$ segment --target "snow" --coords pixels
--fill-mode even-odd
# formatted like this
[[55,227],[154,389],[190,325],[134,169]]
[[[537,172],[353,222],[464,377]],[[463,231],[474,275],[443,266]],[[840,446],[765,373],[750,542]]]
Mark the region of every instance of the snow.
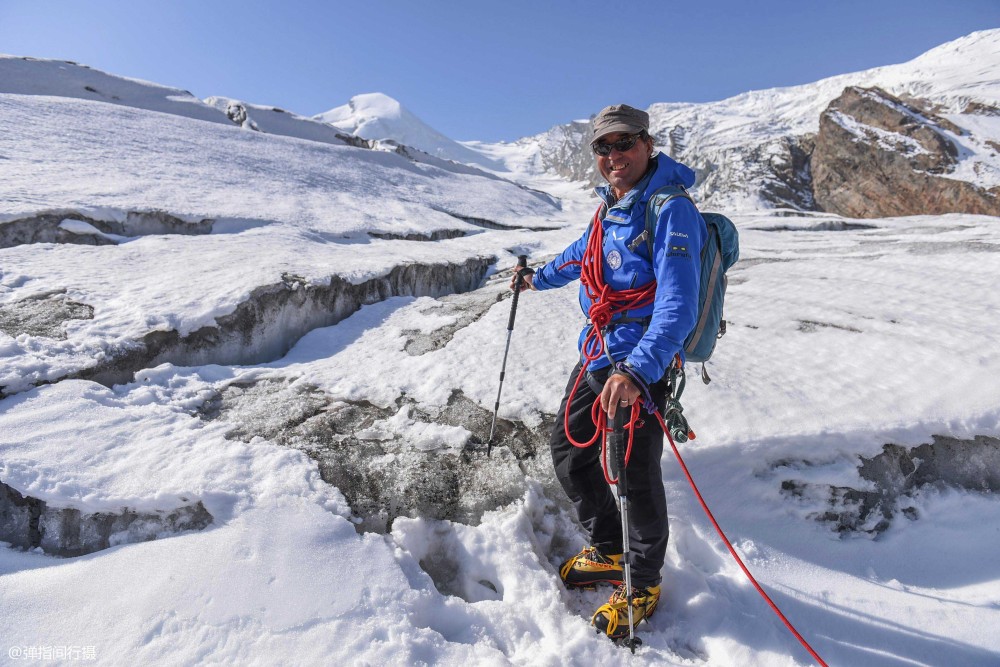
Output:
[[84,221],[72,219],[66,219],[59,224],[59,228],[75,235],[84,236],[94,236],[102,238],[112,242],[124,242],[128,240],[126,237],[102,232],[92,225]]
[[879,147],[890,152],[898,151],[910,156],[921,154],[931,154],[917,140],[897,132],[891,132],[880,128],[862,124],[852,117],[838,111],[833,111],[828,115],[832,120],[849,132],[859,141],[866,143],[874,138]]
[[[398,266],[495,257],[497,273],[511,268],[518,253],[543,263],[578,236],[595,203],[576,183],[532,172],[530,145],[463,145],[514,165],[505,175],[559,198],[559,206],[512,183],[410,161],[399,155],[237,127],[214,108],[220,124],[149,107],[168,96],[153,84],[116,83],[136,104],[111,103],[68,93],[58,65],[7,58],[0,67],[18,67],[18,88],[0,91],[0,225],[45,211],[78,211],[98,220],[121,220],[129,210],[163,210],[188,221],[215,219],[212,234],[115,237],[116,245],[27,244],[0,249],[0,307],[55,290],[94,307],[94,319],[65,321],[66,339],[0,333],[0,384],[13,393],[0,401],[0,482],[52,505],[96,512],[167,510],[197,499],[215,519],[208,528],[66,559],[0,544],[0,651],[57,644],[91,647],[99,664],[393,664],[582,665],[628,662],[655,665],[808,665],[809,657],[767,609],[720,543],[669,453],[662,460],[672,526],[660,610],[639,630],[646,644],[633,658],[592,632],[587,620],[609,590],[568,592],[558,584],[557,564],[584,544],[585,536],[536,479],[517,502],[487,513],[478,526],[400,516],[386,535],[357,532],[353,510],[308,455],[263,438],[229,439],[237,424],[200,413],[225,388],[265,379],[322,393],[329,401],[365,401],[391,412],[363,434],[375,440],[403,435],[415,450],[462,449],[474,429],[422,421],[415,412],[442,409],[456,391],[492,412],[510,305],[503,276],[493,276],[461,306],[428,296],[388,298],[366,306],[336,325],[312,329],[282,357],[252,364],[156,365],[113,387],[65,377],[152,331],[193,332],[231,313],[256,289],[294,273],[307,285],[328,284],[335,276],[356,284]],[[731,272],[726,313],[730,328],[708,367],[714,382],[703,386],[692,368],[683,404],[698,437],[680,448],[709,505],[765,588],[830,665],[996,665],[1000,659],[1000,505],[995,494],[927,486],[908,499],[918,519],[897,518],[881,535],[839,535],[812,517],[822,507],[782,492],[785,480],[865,489],[857,458],[875,456],[887,442],[912,447],[941,434],[963,439],[1000,435],[1000,354],[993,318],[1000,279],[1000,226],[995,218],[956,214],[859,221],[772,211],[737,211],[743,257]],[[535,428],[556,411],[582,321],[574,287],[521,296],[499,414]],[[971,48],[995,54],[1000,43],[995,31],[971,35],[907,64],[942,99],[1000,100],[994,74],[957,64]],[[369,232],[401,234],[456,229],[470,235],[433,242],[372,239]],[[729,118],[732,133],[762,110],[751,93]],[[441,210],[467,217],[548,229],[483,229]],[[386,99],[374,98],[364,108],[406,120]],[[993,117],[976,116],[975,136],[996,136]],[[443,336],[420,355],[406,351],[409,340]],[[91,225],[67,216],[64,231],[100,233]]]
[[211,97],[206,99],[205,103],[223,113],[235,123],[241,108],[246,117],[240,124],[243,128],[270,134],[275,134],[343,146],[347,143],[343,138],[344,133],[336,128],[279,108],[252,104],[245,101],[222,97]]
[[[218,219],[217,233],[205,236],[144,235],[122,245],[91,248],[23,245],[6,250],[0,285],[0,303],[33,293],[69,288],[72,297],[85,303],[120,303],[120,308],[99,308],[93,319],[68,324],[68,341],[19,338],[0,369],[0,385],[14,385],[32,379],[52,380],[104,357],[114,346],[153,331],[177,330],[184,336],[233,311],[258,286],[277,283],[289,271],[314,284],[326,284],[334,274],[356,284],[386,273],[399,262],[392,249],[403,243],[372,238],[369,234],[426,234],[449,230],[468,235],[435,244],[409,242],[408,261],[461,262],[469,257],[486,256],[478,227],[455,216],[489,220],[510,226],[556,226],[562,214],[549,197],[527,191],[507,181],[444,170],[388,153],[248,132],[234,126],[211,125],[181,117],[80,100],[21,95],[0,96],[0,127],[18,128],[0,133],[0,175],[8,186],[0,222],[54,210],[95,211],[120,220],[128,210],[165,210],[183,219]],[[103,127],[113,127],[115,142],[99,141]],[[109,272],[124,279],[120,284],[105,279]],[[79,266],[79,254],[92,258]]]
[[[994,106],[1000,98],[1000,81],[995,75],[1000,56],[1000,29],[976,32],[926,52],[912,61],[831,77],[803,85],[751,91],[719,101],[704,103],[653,103],[649,108],[651,132],[660,147],[700,171],[694,194],[713,210],[756,210],[773,206],[760,198],[761,180],[770,177],[759,165],[770,156],[787,154],[784,141],[818,132],[821,112],[848,87],[879,87],[900,98],[915,97],[927,99],[960,128],[972,131],[975,139],[963,142],[968,149],[952,177],[973,182],[984,189],[1000,186],[1000,152],[982,143],[986,140],[997,141],[995,125],[982,126],[982,116],[964,112],[972,101]],[[525,174],[527,178],[538,177],[546,169],[541,153],[564,142],[564,124],[542,134],[511,143],[489,144],[465,143],[502,163],[507,171]],[[683,144],[675,147],[668,135],[682,130]],[[722,177],[705,179],[703,171],[714,170]]]
[[382,93],[370,93],[355,96],[346,104],[314,116],[315,120],[332,125],[344,131],[368,139],[377,140],[392,139],[438,157],[460,162],[496,168],[498,164],[492,163],[480,154],[445,136],[422,121],[394,99]]
[[996,187],[1000,182],[1000,117],[974,114],[949,115],[945,114],[945,118],[953,122],[966,132],[959,136],[950,133],[949,137],[959,147],[960,162],[948,177],[967,181],[985,189]]
[[0,54],[0,94],[51,96],[90,100],[177,115],[217,123],[229,123],[227,118],[186,91],[149,82],[108,74],[77,63]]

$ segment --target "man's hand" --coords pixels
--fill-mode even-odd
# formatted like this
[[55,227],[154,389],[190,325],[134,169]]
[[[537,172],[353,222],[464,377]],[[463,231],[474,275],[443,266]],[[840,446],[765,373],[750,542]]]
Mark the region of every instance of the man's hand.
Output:
[[613,373],[609,377],[604,386],[600,399],[602,408],[608,415],[609,419],[613,419],[618,408],[629,409],[640,396],[640,391],[629,377],[621,373]]
[[533,283],[534,270],[524,267],[514,267],[513,273],[510,284],[510,290],[514,292],[519,270],[521,274],[521,291],[534,290]]

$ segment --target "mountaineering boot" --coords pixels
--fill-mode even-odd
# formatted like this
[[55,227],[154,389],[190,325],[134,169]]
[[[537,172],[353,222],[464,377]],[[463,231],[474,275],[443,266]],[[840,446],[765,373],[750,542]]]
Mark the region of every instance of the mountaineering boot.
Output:
[[621,585],[623,578],[623,570],[620,564],[622,554],[604,555],[594,547],[586,547],[580,553],[564,562],[559,569],[560,576],[566,586],[571,588],[580,587],[592,587],[599,583],[607,583],[617,586]]
[[[627,595],[626,588],[623,583],[612,594],[608,603],[604,604],[595,612],[591,622],[598,632],[602,632],[615,641],[629,636],[628,622]],[[633,622],[636,626],[641,620],[649,618],[654,612],[660,597],[660,585],[649,587],[633,587]]]

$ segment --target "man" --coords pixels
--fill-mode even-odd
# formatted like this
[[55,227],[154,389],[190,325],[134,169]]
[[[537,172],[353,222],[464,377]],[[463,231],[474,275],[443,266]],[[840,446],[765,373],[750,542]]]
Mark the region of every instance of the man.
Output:
[[[610,419],[619,409],[628,410],[645,393],[663,414],[667,392],[665,375],[697,319],[701,252],[707,234],[706,225],[689,198],[672,198],[659,211],[653,233],[652,258],[645,239],[647,203],[655,191],[667,185],[692,187],[695,172],[662,153],[654,153],[647,113],[624,104],[605,107],[594,120],[591,145],[599,172],[608,184],[595,190],[604,203],[592,225],[556,259],[534,272],[522,269],[523,289],[545,290],[581,279],[580,305],[591,318],[578,340],[582,358],[571,373],[550,440],[554,469],[590,537],[590,546],[563,563],[559,573],[567,587],[588,587],[607,582],[619,587],[596,612],[591,623],[614,639],[627,635],[627,592],[623,583],[621,520],[618,505],[601,469],[600,446],[580,446],[593,438],[597,430],[590,414],[597,398]],[[664,434],[656,419],[646,414],[634,430],[634,441],[627,469],[630,491],[630,547],[635,623],[650,616],[657,606],[668,535],[667,510],[660,463]],[[593,331],[594,304],[602,299],[588,283],[596,280],[620,295],[647,285],[645,304],[638,300],[627,310],[618,309],[602,331]],[[586,253],[601,255],[589,259],[592,270],[580,274]]]

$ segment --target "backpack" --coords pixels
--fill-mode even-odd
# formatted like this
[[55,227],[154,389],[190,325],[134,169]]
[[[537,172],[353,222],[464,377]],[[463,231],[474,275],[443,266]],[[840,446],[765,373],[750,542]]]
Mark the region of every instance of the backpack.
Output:
[[[701,270],[697,320],[695,327],[684,342],[683,351],[687,361],[702,364],[702,379],[707,384],[711,381],[704,366],[713,353],[718,339],[726,333],[726,322],[722,315],[727,282],[726,272],[739,258],[738,232],[733,222],[721,213],[700,213],[706,224],[708,234],[701,255]],[[669,185],[656,190],[649,199],[646,212],[646,230],[635,241],[640,241],[644,236],[650,259],[653,255],[653,242],[655,225],[662,207],[673,199],[680,197],[686,198],[694,205],[693,199],[680,185]]]

